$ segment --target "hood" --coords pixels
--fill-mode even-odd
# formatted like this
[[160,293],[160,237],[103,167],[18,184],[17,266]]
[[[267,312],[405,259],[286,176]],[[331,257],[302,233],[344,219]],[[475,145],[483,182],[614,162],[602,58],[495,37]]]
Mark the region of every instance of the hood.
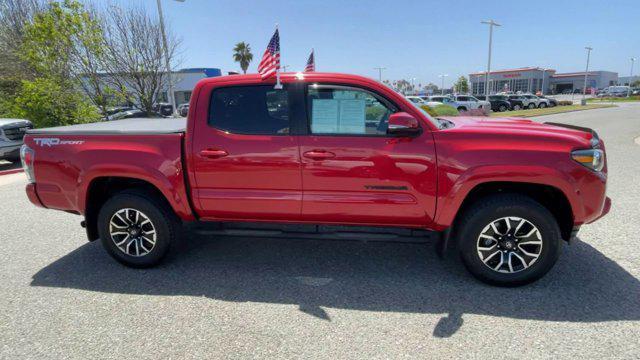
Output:
[[26,126],[30,124],[31,124],[31,122],[27,120],[21,119],[0,119],[0,127],[15,127]]
[[572,139],[578,142],[582,145],[589,145],[592,138],[597,138],[597,134],[590,129],[561,124],[541,123],[522,118],[502,118],[480,117],[469,117],[460,116],[456,117],[442,117],[455,124],[455,129],[477,133],[492,134],[505,136],[514,135],[529,136],[541,138],[556,138],[568,140]]

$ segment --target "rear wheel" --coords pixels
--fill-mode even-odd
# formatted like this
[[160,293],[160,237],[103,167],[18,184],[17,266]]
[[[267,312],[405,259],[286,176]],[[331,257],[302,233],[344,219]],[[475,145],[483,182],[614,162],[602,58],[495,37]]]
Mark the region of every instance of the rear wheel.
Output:
[[516,110],[520,110],[522,109],[521,105],[517,104],[516,104],[513,106],[513,110],[518,111]]
[[468,110],[464,107],[461,106],[456,109],[461,112],[462,111],[466,111]]
[[546,108],[547,107],[546,103],[540,103],[539,108]]
[[529,108],[527,109],[534,109],[536,107],[534,103],[529,103],[527,107]]
[[132,267],[149,267],[157,264],[164,258],[172,244],[176,242],[179,235],[179,221],[171,209],[153,194],[140,191],[127,191],[114,196],[105,203],[98,214],[98,227],[102,245],[111,256],[122,264]]
[[520,286],[537,280],[543,276],[553,267],[559,255],[561,240],[559,227],[553,215],[541,205],[528,197],[515,194],[505,194],[484,198],[467,209],[459,223],[460,227],[457,232],[460,255],[467,269],[478,279],[489,284],[501,286]]
[[500,111],[498,112],[503,112],[507,111],[507,107],[504,105],[500,105],[498,110]]

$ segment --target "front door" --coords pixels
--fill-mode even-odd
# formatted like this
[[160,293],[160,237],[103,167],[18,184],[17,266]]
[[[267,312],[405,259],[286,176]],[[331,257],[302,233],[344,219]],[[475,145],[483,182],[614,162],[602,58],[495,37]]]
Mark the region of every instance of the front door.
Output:
[[312,84],[308,86],[306,93],[308,126],[306,135],[300,136],[300,152],[303,165],[302,174],[304,192],[302,215],[304,221],[372,225],[425,226],[430,223],[435,211],[436,177],[435,149],[432,134],[426,129],[417,137],[395,137],[387,134],[389,115],[400,109],[378,94],[365,89],[333,85]]
[[244,85],[231,87],[223,87],[201,92],[197,103],[209,103],[207,121],[195,121],[192,149],[193,154],[194,178],[192,193],[197,212],[204,220],[294,220],[300,217],[302,196],[301,167],[297,136],[291,135],[291,93],[288,89],[276,90],[273,85]]

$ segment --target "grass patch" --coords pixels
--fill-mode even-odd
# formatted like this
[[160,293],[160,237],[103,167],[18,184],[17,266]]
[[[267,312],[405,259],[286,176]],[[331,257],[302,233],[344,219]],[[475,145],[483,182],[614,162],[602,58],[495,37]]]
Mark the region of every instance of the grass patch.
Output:
[[578,105],[560,106],[538,109],[532,109],[504,112],[494,112],[489,115],[492,117],[531,117],[549,115],[562,113],[569,112],[603,108],[615,107],[617,105],[605,104],[591,104],[586,106]]
[[587,99],[587,102],[595,102],[593,103],[602,102],[636,102],[640,101],[640,95],[633,95],[635,96],[627,97],[615,97],[595,98],[591,98]]

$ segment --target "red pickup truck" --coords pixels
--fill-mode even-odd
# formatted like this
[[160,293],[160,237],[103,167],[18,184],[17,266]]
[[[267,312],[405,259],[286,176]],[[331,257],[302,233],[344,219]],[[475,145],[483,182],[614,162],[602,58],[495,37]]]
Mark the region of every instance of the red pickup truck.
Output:
[[193,92],[187,119],[133,119],[28,131],[21,154],[29,182],[25,191],[34,205],[80,214],[90,240],[100,239],[110,255],[127,266],[144,267],[157,264],[190,224],[225,231],[225,224],[247,224],[249,230],[268,222],[268,229],[292,227],[321,234],[323,229],[353,229],[399,229],[410,235],[432,231],[451,249],[457,249],[470,273],[485,282],[512,287],[533,281],[544,275],[557,261],[562,239],[569,241],[583,224],[593,222],[608,212],[611,202],[605,195],[607,172],[604,144],[593,130],[566,125],[537,123],[530,120],[462,117],[434,118],[396,92],[369,78],[333,73],[282,74],[283,89],[276,89],[272,80],[262,81],[259,75],[235,75],[200,80]]

